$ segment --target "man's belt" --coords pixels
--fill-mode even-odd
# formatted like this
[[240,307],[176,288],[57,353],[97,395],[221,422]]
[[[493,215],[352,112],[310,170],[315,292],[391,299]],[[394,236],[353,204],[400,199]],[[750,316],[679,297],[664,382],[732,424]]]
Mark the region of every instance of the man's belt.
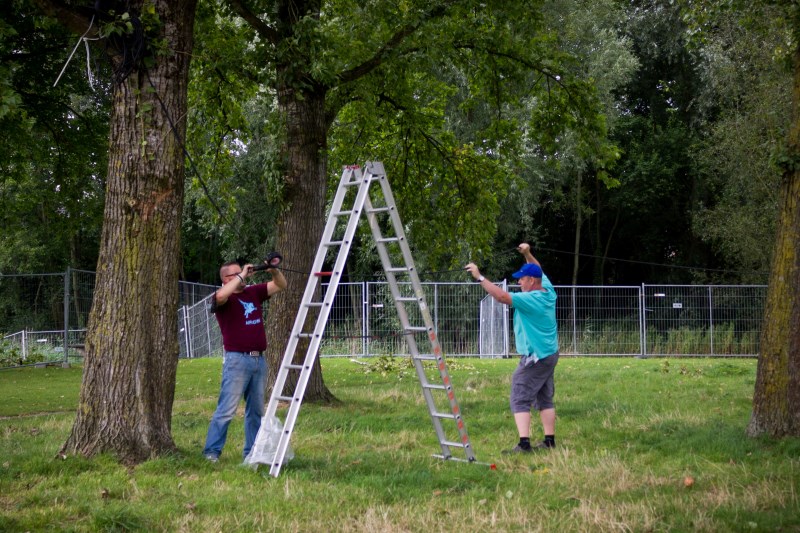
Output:
[[252,351],[248,352],[242,352],[246,355],[254,357],[258,357],[263,355],[263,352],[261,351]]

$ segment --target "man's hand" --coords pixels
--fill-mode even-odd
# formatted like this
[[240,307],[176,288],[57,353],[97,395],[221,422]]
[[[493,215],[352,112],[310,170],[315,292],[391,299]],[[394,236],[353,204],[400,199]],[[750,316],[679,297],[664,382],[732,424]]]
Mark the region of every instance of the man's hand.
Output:
[[539,264],[531,252],[531,246],[527,243],[520,243],[517,248],[520,253],[524,256],[527,263]]
[[481,274],[477,266],[473,263],[469,263],[464,267],[472,276],[475,280],[478,280],[481,276]]

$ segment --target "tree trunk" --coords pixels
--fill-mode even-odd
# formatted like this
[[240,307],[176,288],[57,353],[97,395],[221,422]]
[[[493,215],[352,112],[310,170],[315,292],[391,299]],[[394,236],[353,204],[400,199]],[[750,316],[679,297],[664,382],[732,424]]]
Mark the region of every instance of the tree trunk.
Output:
[[794,53],[793,120],[789,136],[788,150],[790,163],[785,167],[781,192],[780,216],[765,311],[764,324],[762,331],[752,414],[746,433],[751,436],[766,434],[776,437],[789,436],[800,436],[800,293],[798,289],[800,285],[800,48]]
[[[78,410],[70,436],[61,449],[62,454],[76,453],[87,456],[110,451],[130,465],[175,449],[170,429],[179,349],[176,324],[180,246],[180,228],[184,188],[184,168],[183,139],[186,131],[187,83],[196,0],[154,0],[170,55],[155,57],[156,65],[146,70],[135,68],[123,82],[114,84],[105,211],[93,304],[87,334],[85,363]],[[142,2],[130,2],[131,15],[138,14]]]
[[[284,255],[286,268],[309,274],[325,224],[325,216],[327,181],[327,136],[328,124],[325,112],[325,92],[321,89],[315,92],[305,92],[300,99],[292,87],[286,86],[278,90],[279,105],[287,123],[287,140],[284,148],[287,164],[287,170],[284,199],[286,206],[278,220],[277,249]],[[288,287],[271,302],[267,325],[269,374],[268,389],[272,390],[299,307],[308,277],[297,272],[287,272]],[[330,402],[335,399],[324,383],[319,360],[317,356],[304,396],[304,401],[319,402]],[[298,372],[290,372],[282,395],[291,395],[296,385]],[[303,362],[308,346],[308,341],[302,338],[297,347],[295,361]],[[314,324],[315,318],[311,309],[305,324]]]
[[572,284],[573,286],[577,285],[577,279],[579,270],[581,229],[582,229],[583,219],[582,194],[582,170],[578,169],[577,173],[575,201],[576,219],[576,223],[574,241],[573,269],[572,280]]

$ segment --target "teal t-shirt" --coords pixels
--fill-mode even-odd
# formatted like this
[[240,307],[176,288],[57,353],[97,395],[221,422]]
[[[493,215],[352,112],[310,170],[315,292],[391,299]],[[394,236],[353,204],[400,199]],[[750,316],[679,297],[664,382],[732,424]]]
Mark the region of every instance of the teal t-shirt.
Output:
[[514,312],[513,323],[517,352],[521,355],[535,355],[539,360],[558,352],[557,324],[555,310],[557,296],[553,286],[547,276],[543,274],[542,281],[543,291],[536,290],[528,292],[511,293]]

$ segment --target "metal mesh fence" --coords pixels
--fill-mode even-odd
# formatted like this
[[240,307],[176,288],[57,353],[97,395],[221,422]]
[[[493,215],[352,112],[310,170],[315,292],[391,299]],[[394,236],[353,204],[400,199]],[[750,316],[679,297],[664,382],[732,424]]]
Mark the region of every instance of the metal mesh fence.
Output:
[[[640,286],[556,286],[560,350],[563,354],[617,356],[757,356],[766,286],[706,286],[646,285]],[[70,270],[66,273],[30,275],[0,275],[0,331],[5,332],[0,349],[0,365],[81,360],[94,283],[93,272]],[[514,311],[488,297],[479,285],[472,283],[423,283],[423,291],[445,356],[506,357],[515,353],[512,320]],[[385,282],[340,283],[320,349],[322,356],[357,357],[408,354],[408,350],[390,290]],[[216,286],[181,282],[177,322],[181,357],[202,357],[222,354],[222,344],[218,324],[209,310],[209,298]],[[417,306],[406,306],[411,325],[423,325]],[[411,283],[398,283],[401,296],[413,296]],[[520,286],[510,285],[507,290],[518,291]]]
[[642,353],[640,313],[640,287],[608,286],[569,286],[555,288],[558,298],[556,312],[559,330],[559,342],[561,354],[604,355],[637,355]]
[[[69,269],[60,273],[0,275],[0,331],[2,338],[0,345],[0,367],[80,361],[84,354],[86,329],[92,304],[95,281],[95,272]],[[215,290],[214,286],[179,281],[179,298],[182,306],[194,304]],[[179,331],[182,326],[181,315],[179,311]],[[182,344],[181,351],[182,355],[185,348]]]
[[[510,340],[509,321],[510,314],[508,306],[499,303],[493,297],[486,295],[480,302],[480,325],[479,336],[480,356],[490,358],[505,357],[509,355],[509,344]],[[506,291],[507,288],[505,282],[497,284]]]
[[[443,353],[449,356],[480,356],[480,303],[485,293],[476,283],[422,283],[423,293],[434,324]],[[366,282],[367,303],[365,307],[367,330],[365,334],[367,339],[364,355],[396,355],[409,353],[395,305],[388,285],[384,282]],[[422,317],[417,306],[406,306],[410,325],[423,325]],[[401,296],[414,296],[412,284],[408,283],[397,283]]]
[[718,356],[725,355],[757,355],[763,309],[766,296],[766,286],[697,286],[675,285],[644,285],[643,289],[645,334],[645,352],[649,355]]
[[193,305],[187,305],[180,308],[178,318],[180,353],[180,358],[192,358],[222,355],[222,340],[219,325],[210,312],[212,294],[210,294]]
[[[366,352],[367,340],[367,325],[365,319],[365,283],[340,283],[331,308],[325,336],[320,346],[320,354],[330,356],[343,356],[360,357]],[[326,292],[329,288],[329,284],[322,284],[322,289]]]

